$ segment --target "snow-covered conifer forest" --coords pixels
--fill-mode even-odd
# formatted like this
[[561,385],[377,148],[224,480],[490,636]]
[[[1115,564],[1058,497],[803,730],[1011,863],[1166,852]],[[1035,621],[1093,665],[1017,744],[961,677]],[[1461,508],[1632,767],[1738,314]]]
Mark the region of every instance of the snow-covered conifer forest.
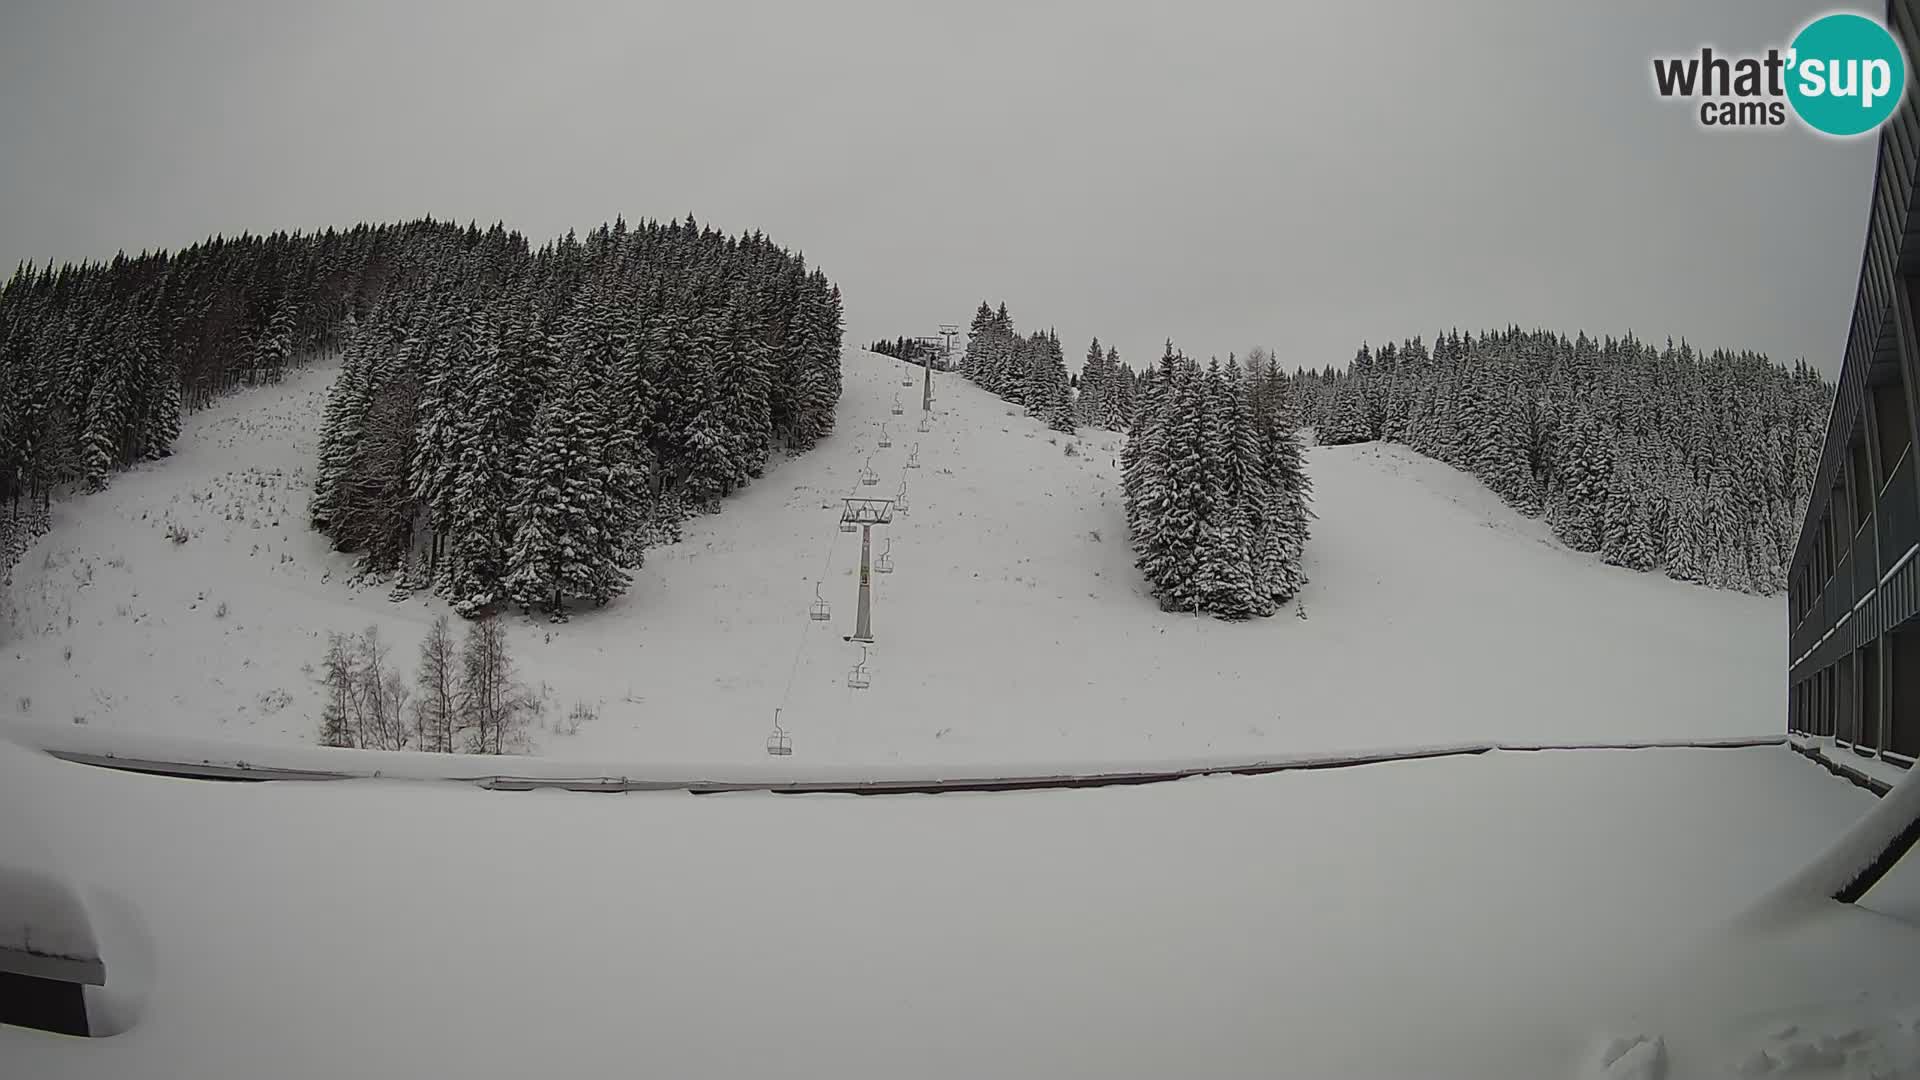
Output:
[[1377,440],[1398,442],[1476,476],[1523,514],[1544,515],[1556,536],[1575,550],[1597,552],[1607,563],[1719,588],[1770,595],[1780,591],[1810,493],[1834,388],[1803,360],[1788,369],[1752,352],[1698,352],[1685,342],[1656,347],[1626,335],[1617,339],[1510,329],[1472,334],[1453,331],[1437,338],[1431,351],[1419,339],[1360,350],[1346,370],[1298,371],[1293,381],[1303,421],[1329,446]]
[[1017,333],[1004,301],[994,313],[983,300],[971,323],[967,347],[960,365],[961,374],[987,390],[1026,409],[1056,431],[1071,433],[1074,429],[1073,391],[1057,334],[1051,330],[1023,336]]
[[308,517],[339,549],[363,554],[366,567],[439,592],[468,616],[511,603],[563,617],[570,602],[604,603],[623,588],[650,540],[760,474],[773,453],[806,450],[831,429],[840,388],[841,308],[837,287],[761,234],[729,237],[691,220],[629,226],[622,220],[533,249],[520,233],[431,221],[209,240],[183,250],[18,271],[0,294],[0,492],[6,553],[16,555],[45,524],[51,493],[65,484],[101,490],[115,470],[169,453],[183,414],[238,388],[279,382],[299,358],[338,352],[341,370],[327,397]]

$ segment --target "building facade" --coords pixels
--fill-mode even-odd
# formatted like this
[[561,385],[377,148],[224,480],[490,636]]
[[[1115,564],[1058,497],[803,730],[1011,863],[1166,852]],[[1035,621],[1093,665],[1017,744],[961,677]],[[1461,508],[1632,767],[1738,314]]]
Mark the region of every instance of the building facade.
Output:
[[[1829,739],[1858,753],[1910,766],[1920,753],[1920,534],[1920,470],[1915,466],[1916,440],[1920,433],[1920,206],[1915,205],[1916,179],[1920,177],[1920,112],[1912,100],[1911,73],[1908,99],[1879,131],[1878,159],[1860,280],[1833,411],[1789,577],[1789,731]],[[1910,57],[1920,57],[1920,0],[1892,0],[1887,21]]]

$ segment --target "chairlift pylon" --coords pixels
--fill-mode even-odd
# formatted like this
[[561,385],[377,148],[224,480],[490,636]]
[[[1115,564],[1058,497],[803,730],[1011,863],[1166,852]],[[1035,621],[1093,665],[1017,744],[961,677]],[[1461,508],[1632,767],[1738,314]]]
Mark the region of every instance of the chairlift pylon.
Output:
[[879,448],[889,448],[893,445],[887,423],[882,422],[881,431],[878,443]]
[[868,650],[863,644],[861,660],[850,670],[847,679],[847,686],[852,689],[866,689],[870,687],[871,681],[870,673],[867,668]]
[[790,735],[781,727],[779,720],[781,709],[775,708],[774,713],[773,731],[768,735],[765,745],[767,754],[774,756],[791,756],[792,748]]
[[877,486],[879,479],[878,474],[871,469],[871,455],[869,455],[859,474],[860,483],[864,486]]
[[894,566],[890,553],[891,543],[891,538],[888,536],[885,549],[876,559],[874,566],[876,572],[882,574],[889,574],[893,572]]
[[814,601],[809,605],[809,619],[813,621],[828,621],[832,615],[829,603],[821,594],[821,583],[816,581]]

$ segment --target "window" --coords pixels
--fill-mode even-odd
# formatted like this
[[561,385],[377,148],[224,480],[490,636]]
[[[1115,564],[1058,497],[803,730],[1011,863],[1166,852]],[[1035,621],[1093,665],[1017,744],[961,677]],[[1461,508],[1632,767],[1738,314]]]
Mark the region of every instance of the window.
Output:
[[1913,434],[1905,400],[1905,388],[1897,365],[1890,378],[1871,389],[1881,470],[1876,487],[1880,490],[1884,490],[1891,476],[1909,450],[1913,441]]
[[1849,654],[1833,666],[1834,678],[1834,737],[1841,742],[1851,744],[1857,740],[1857,713],[1854,707],[1854,656]]
[[1888,708],[1888,751],[1910,758],[1920,757],[1920,619],[1912,619],[1888,636],[1890,682]]
[[1857,651],[1858,695],[1857,746],[1869,750],[1876,749],[1881,745],[1879,657],[1879,642],[1875,640]]
[[[1866,442],[1862,439],[1852,442],[1849,451],[1849,482],[1853,495],[1853,510],[1852,526],[1855,531],[1870,519],[1873,511],[1873,497],[1877,490],[1870,468]],[[1856,552],[1857,558],[1867,553]]]

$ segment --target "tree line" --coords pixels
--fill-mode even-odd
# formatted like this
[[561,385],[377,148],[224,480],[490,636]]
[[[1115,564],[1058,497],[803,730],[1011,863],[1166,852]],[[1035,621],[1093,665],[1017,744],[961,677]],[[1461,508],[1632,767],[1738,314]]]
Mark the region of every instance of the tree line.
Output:
[[1297,371],[1293,387],[1305,422],[1326,445],[1381,440],[1399,442],[1477,476],[1523,514],[1543,515],[1557,537],[1575,550],[1596,552],[1611,564],[1720,588],[1764,594],[1779,592],[1807,504],[1835,388],[1802,360],[1789,369],[1753,352],[1698,352],[1685,341],[1657,347],[1628,335],[1597,339],[1513,328],[1476,334],[1444,333],[1429,351],[1419,338],[1360,350],[1347,370]]
[[168,454],[184,413],[203,407],[228,391],[278,380],[300,356],[337,348],[342,325],[354,311],[366,312],[413,252],[469,242],[469,232],[425,219],[407,224],[210,239],[179,251],[118,255],[110,261],[19,266],[0,292],[0,504],[0,572],[45,525],[53,493],[67,486],[101,489],[117,469]]
[[982,301],[971,323],[968,343],[960,365],[961,375],[995,394],[1026,409],[1056,431],[1073,432],[1075,417],[1071,386],[1058,336],[1052,330],[1018,335],[1004,301],[996,312]]
[[946,370],[946,363],[941,346],[919,339],[900,336],[892,340],[876,340],[869,347],[869,351],[921,366],[930,366],[937,370]]
[[837,286],[759,234],[732,238],[685,223],[601,226],[582,240],[571,235],[534,253],[505,233],[491,237],[438,268],[391,289],[345,333],[342,369],[327,402],[310,513],[313,525],[342,550],[363,552],[367,566],[445,595],[462,615],[478,615],[510,604],[562,618],[577,601],[603,605],[625,587],[644,550],[684,518],[760,475],[774,451],[803,452],[831,430],[840,390],[841,302]]

